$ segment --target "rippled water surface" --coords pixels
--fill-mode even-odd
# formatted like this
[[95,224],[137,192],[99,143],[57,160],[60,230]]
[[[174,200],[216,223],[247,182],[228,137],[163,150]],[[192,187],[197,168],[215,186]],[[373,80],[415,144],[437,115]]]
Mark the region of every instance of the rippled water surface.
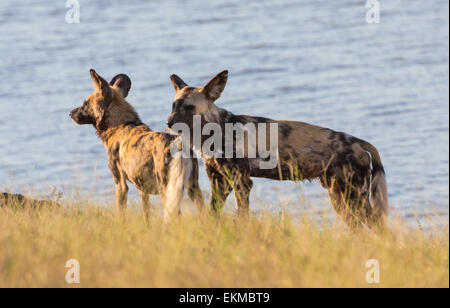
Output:
[[[201,85],[222,69],[230,69],[229,83],[217,104],[235,113],[245,113],[279,119],[299,120],[341,130],[369,141],[379,148],[387,173],[392,207],[407,215],[415,210],[448,214],[449,198],[449,56],[448,1],[381,1],[381,24],[370,25],[365,22],[365,1],[352,0],[332,1],[311,0],[295,1],[145,1],[141,0],[117,1],[81,1],[81,24],[65,23],[66,8],[63,1],[30,0],[26,1],[2,0],[0,4],[0,101],[2,116],[0,123],[0,189],[47,192],[52,185],[70,196],[74,187],[84,188],[97,197],[112,197],[113,182],[107,167],[105,150],[92,127],[77,127],[68,117],[69,111],[80,104],[93,89],[88,70],[92,67],[108,79],[121,72],[127,73],[134,82],[128,100],[138,111],[142,119],[154,129],[163,130],[174,93],[167,76],[176,72],[192,85]],[[317,183],[296,184],[257,180],[252,195],[252,203],[303,204],[303,208],[314,210],[328,204],[326,193]],[[210,191],[202,168],[201,188]]]

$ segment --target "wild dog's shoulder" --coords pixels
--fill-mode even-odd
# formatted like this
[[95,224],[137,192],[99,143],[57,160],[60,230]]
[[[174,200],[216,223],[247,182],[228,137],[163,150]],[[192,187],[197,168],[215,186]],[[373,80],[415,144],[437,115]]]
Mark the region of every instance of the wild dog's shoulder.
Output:
[[140,149],[144,150],[149,148],[158,149],[168,150],[173,142],[180,137],[164,132],[159,132],[153,131],[149,129],[143,128],[135,128],[128,133],[126,141],[122,145],[125,150]]
[[164,132],[150,131],[152,132],[148,132],[149,136],[155,141],[161,144],[167,145],[167,146],[174,142],[175,141],[180,140],[180,137],[176,135],[171,134],[168,132]]

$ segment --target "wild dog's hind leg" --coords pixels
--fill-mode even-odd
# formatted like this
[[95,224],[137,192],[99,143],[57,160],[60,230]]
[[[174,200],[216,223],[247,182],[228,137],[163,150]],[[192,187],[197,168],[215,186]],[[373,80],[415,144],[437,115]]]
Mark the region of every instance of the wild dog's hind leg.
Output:
[[355,231],[359,230],[362,226],[361,220],[354,212],[351,206],[353,206],[346,200],[345,191],[341,190],[337,184],[332,184],[330,188],[328,189],[329,193],[330,200],[334,209],[342,220],[349,226],[351,230]]
[[143,213],[145,219],[147,219],[150,215],[150,204],[149,195],[143,192],[140,192],[140,195],[141,209]]
[[373,207],[371,201],[370,202],[368,197],[367,199],[367,203],[366,201],[364,205],[365,210],[364,215],[365,213],[365,223],[367,227],[376,232],[382,232],[386,230],[386,213],[381,210],[378,209]]
[[200,187],[199,188],[198,177],[199,173],[198,164],[197,160],[193,160],[193,166],[191,174],[186,185],[189,198],[193,201],[196,207],[199,212],[202,212],[204,208],[204,201],[202,193]]

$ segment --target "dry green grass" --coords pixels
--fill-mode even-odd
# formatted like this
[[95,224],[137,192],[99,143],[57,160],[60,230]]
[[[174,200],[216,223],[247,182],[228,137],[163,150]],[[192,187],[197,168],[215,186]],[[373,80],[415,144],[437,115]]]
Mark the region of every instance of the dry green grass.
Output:
[[[287,215],[281,220],[279,216],[266,213],[253,215],[248,222],[237,221],[233,215],[227,214],[218,220],[207,215],[186,215],[165,225],[159,215],[154,215],[147,224],[137,210],[130,209],[125,219],[99,205],[80,202],[60,209],[22,210],[9,207],[0,208],[0,287],[73,287],[65,283],[66,261],[73,258],[80,260],[81,270],[81,287],[449,287],[449,239],[448,224],[427,232],[411,229],[397,222],[392,229],[395,235],[351,234],[342,224],[318,223],[307,218],[295,219]],[[378,259],[381,267],[381,284],[367,285],[365,278],[367,269],[365,265],[368,259]]]

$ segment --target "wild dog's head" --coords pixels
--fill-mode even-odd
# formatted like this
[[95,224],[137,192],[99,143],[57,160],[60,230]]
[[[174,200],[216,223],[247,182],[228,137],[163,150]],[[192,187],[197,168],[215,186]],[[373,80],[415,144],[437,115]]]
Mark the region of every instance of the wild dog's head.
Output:
[[228,71],[226,70],[220,73],[212,79],[204,86],[200,88],[192,87],[188,86],[181,78],[176,75],[171,75],[171,80],[176,92],[174,102],[173,100],[172,112],[167,121],[167,125],[170,129],[175,123],[184,123],[192,128],[194,115],[200,115],[202,119],[202,122],[215,122],[219,121],[219,112],[220,110],[214,103],[220,96],[224,89],[228,78]]
[[90,72],[94,85],[95,90],[91,95],[86,98],[82,106],[75,109],[70,112],[70,116],[78,125],[91,124],[99,130],[138,120],[138,117],[132,106],[127,103],[124,98],[127,96],[131,86],[131,80],[126,74],[120,74],[114,77],[109,84],[91,68]]

